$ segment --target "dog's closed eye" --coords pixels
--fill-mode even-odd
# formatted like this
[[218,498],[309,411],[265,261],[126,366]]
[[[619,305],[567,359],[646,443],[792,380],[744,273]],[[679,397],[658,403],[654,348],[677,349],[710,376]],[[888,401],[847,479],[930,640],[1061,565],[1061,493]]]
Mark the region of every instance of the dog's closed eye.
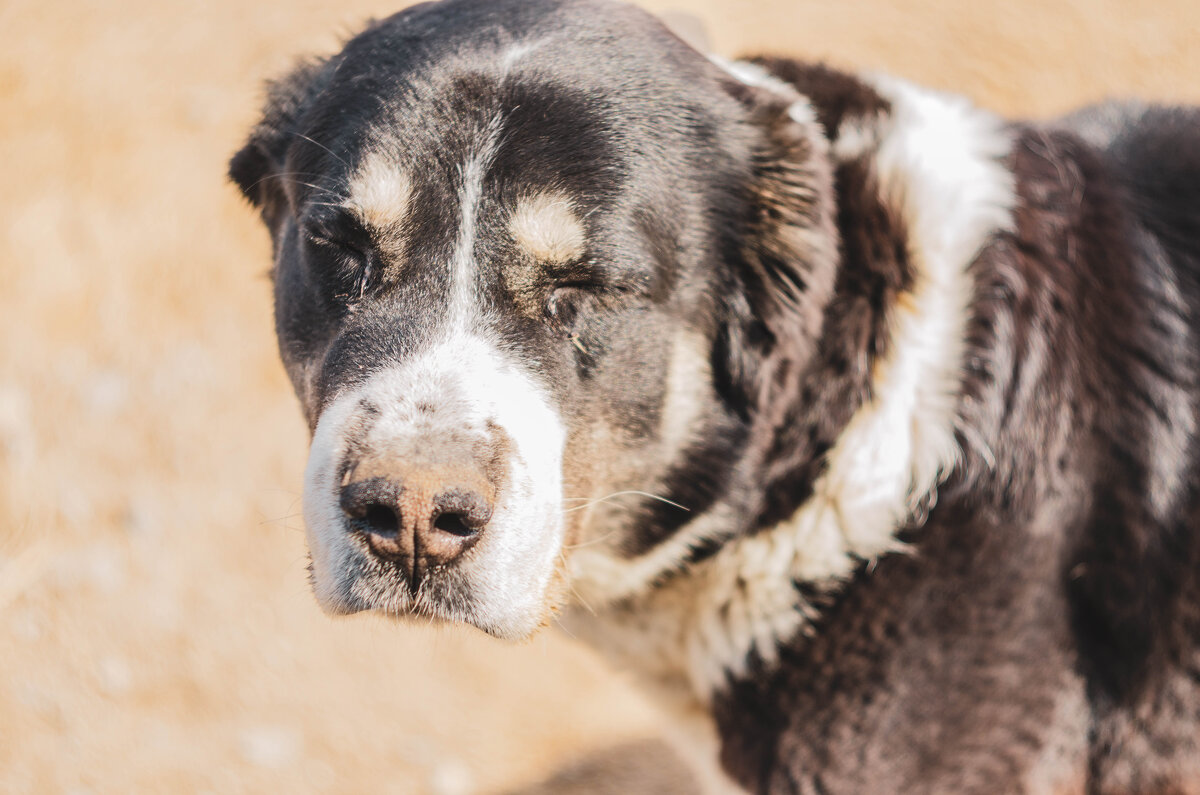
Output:
[[335,298],[344,302],[352,302],[362,299],[369,289],[376,271],[375,263],[376,255],[363,235],[350,236],[325,224],[314,223],[301,224],[300,231],[311,253],[309,258],[318,274],[330,287]]

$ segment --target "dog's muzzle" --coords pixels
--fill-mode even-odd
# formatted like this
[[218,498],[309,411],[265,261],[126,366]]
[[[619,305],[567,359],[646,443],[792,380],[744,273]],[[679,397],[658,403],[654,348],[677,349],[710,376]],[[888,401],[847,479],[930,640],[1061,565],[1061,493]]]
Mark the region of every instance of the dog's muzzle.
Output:
[[366,610],[467,622],[501,637],[524,637],[546,621],[551,610],[549,594],[562,551],[562,457],[566,433],[544,390],[518,365],[482,338],[463,334],[403,363],[383,368],[327,405],[316,425],[306,474],[304,510],[312,563],[312,580],[318,601],[332,613]]

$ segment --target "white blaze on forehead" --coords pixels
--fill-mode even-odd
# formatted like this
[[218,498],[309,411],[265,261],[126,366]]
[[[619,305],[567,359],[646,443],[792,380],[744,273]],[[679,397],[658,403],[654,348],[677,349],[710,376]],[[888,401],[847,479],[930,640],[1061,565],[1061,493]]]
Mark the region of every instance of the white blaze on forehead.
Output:
[[407,217],[412,188],[410,177],[390,157],[377,153],[368,153],[354,171],[349,182],[349,194],[346,205],[365,225],[378,229],[383,229],[401,222]]
[[474,289],[476,269],[474,251],[478,212],[483,193],[484,178],[495,154],[504,118],[498,114],[492,117],[480,134],[477,142],[467,158],[458,168],[458,198],[460,210],[458,233],[452,265],[452,290],[450,306],[452,326],[463,326],[473,313],[476,298]]
[[446,618],[467,621],[502,637],[526,637],[547,619],[546,596],[562,545],[562,455],[566,432],[547,395],[516,362],[480,335],[457,331],[419,356],[380,371],[332,403],[318,421],[306,473],[304,511],[313,565],[314,589],[321,604],[333,612],[372,608],[402,614],[415,606],[402,583],[361,571],[371,568],[348,531],[340,505],[341,478],[346,454],[426,445],[435,458],[438,439],[473,435],[495,442],[496,428],[507,442],[507,475],[498,488],[493,514],[476,545],[452,568],[467,592],[454,595],[460,605],[470,605],[471,614],[442,614]]
[[[693,686],[703,699],[723,683],[728,672],[741,673],[751,650],[771,661],[779,644],[802,630],[809,613],[792,584],[797,580],[833,585],[851,574],[860,562],[899,549],[894,535],[955,465],[958,455],[955,428],[966,329],[973,286],[968,267],[992,235],[1011,226],[1015,183],[1002,162],[1012,146],[1000,120],[958,98],[939,95],[893,79],[879,78],[877,88],[893,103],[893,112],[879,132],[873,163],[884,199],[905,218],[915,274],[914,286],[894,307],[887,355],[876,364],[871,400],[859,409],[827,456],[826,471],[813,485],[813,494],[793,516],[768,531],[732,542],[705,564],[646,597],[649,604],[688,604],[678,642]],[[625,561],[597,548],[579,551],[572,560],[577,589],[588,600],[617,600],[645,592],[654,578],[686,558],[690,550],[729,526],[719,506],[643,557]]]
[[580,258],[584,252],[584,230],[568,196],[559,192],[545,191],[520,199],[510,218],[509,228],[514,240],[534,260],[556,263],[565,263]]

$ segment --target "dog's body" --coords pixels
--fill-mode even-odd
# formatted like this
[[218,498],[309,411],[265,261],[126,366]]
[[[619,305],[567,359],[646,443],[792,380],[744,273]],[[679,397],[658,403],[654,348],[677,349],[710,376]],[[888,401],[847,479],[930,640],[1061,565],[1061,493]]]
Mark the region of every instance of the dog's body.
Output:
[[1200,112],[1108,106],[1050,125],[1006,124],[964,103],[885,78],[863,79],[786,59],[714,64],[632,9],[589,2],[454,0],[412,9],[367,29],[334,58],[305,66],[276,86],[264,120],[230,170],[273,230],[280,348],[315,433],[304,498],[317,596],[333,612],[373,609],[469,622],[498,636],[524,637],[562,609],[573,630],[631,668],[713,741],[710,788],[761,792],[1200,792],[1200,384]]

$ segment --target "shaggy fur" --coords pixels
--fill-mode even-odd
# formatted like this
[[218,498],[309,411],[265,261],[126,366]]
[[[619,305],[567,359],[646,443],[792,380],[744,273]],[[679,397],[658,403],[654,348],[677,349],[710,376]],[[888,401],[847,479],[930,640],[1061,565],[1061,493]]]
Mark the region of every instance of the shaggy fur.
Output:
[[501,637],[521,637],[556,618],[630,670],[679,718],[680,738],[708,792],[1200,793],[1200,182],[1200,110],[1106,105],[1047,124],[1008,123],[965,102],[882,76],[866,78],[783,57],[726,62],[696,52],[640,11],[599,0],[444,0],[374,23],[331,58],[307,62],[272,87],[264,116],[229,171],[273,233],[279,348],[315,435],[305,500],[316,594],[326,608],[464,621]]

